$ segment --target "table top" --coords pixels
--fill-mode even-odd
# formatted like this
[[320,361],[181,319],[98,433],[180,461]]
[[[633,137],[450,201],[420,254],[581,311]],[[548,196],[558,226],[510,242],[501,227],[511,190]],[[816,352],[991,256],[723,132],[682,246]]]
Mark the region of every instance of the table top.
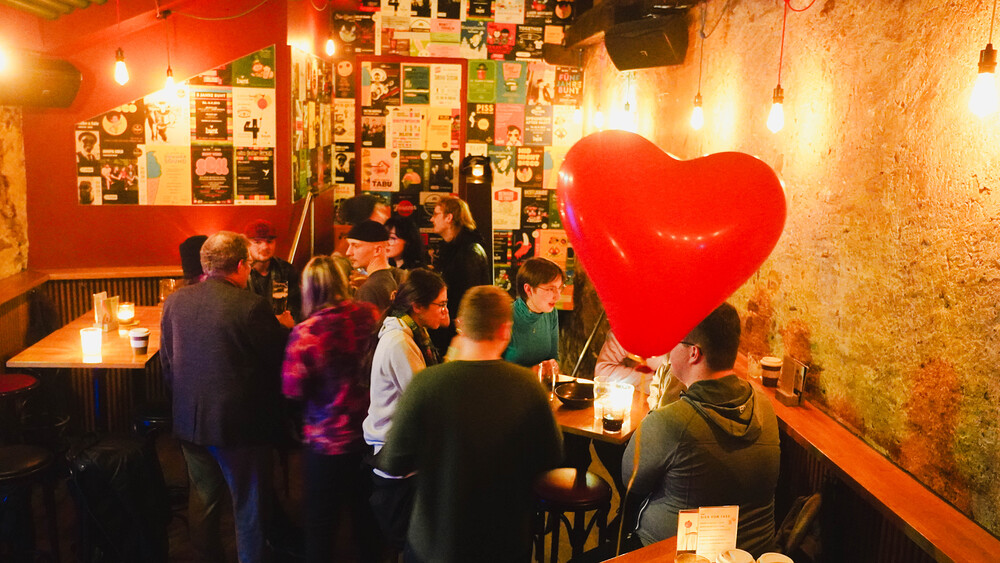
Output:
[[648,413],[647,395],[638,390],[634,390],[632,406],[620,432],[605,432],[600,421],[595,426],[593,406],[582,409],[570,409],[564,406],[554,393],[550,393],[550,406],[557,422],[563,431],[601,441],[617,444],[626,443],[641,421]]
[[[101,357],[83,358],[80,329],[94,326],[94,312],[90,311],[50,334],[38,342],[7,361],[7,367],[16,368],[104,368],[143,369],[146,365],[158,352],[160,345],[160,320],[162,309],[158,306],[136,307],[135,314],[136,324],[103,334]],[[138,327],[147,328],[150,332],[149,346],[146,355],[137,355],[132,352],[127,329]]]
[[677,538],[674,536],[634,551],[619,556],[609,560],[607,562],[622,563],[674,563],[676,555],[676,544]]

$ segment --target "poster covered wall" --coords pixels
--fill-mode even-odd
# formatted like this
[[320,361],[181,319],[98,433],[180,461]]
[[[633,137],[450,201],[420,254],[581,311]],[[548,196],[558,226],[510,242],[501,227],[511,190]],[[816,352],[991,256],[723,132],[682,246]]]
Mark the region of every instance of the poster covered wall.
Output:
[[275,109],[275,47],[271,46],[200,74],[172,88],[153,93],[76,125],[78,201],[84,205],[136,205],[277,204],[274,177],[276,138]]

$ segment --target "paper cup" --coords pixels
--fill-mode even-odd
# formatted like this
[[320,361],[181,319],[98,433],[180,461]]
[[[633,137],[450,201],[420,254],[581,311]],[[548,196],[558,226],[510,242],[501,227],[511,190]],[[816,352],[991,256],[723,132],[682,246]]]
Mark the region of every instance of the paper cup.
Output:
[[129,330],[129,334],[130,342],[133,352],[138,355],[143,355],[147,354],[150,333],[148,329],[144,328],[137,328]]

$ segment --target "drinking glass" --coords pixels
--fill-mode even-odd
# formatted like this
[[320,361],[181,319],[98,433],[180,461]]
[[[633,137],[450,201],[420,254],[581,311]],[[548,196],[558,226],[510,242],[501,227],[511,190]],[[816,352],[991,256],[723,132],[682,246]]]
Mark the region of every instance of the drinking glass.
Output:
[[176,279],[159,279],[159,299],[160,303],[164,302],[168,296],[174,292],[176,288]]
[[272,284],[272,305],[274,313],[277,315],[284,313],[287,308],[288,288],[288,284],[285,282],[274,281]]
[[605,407],[609,400],[613,384],[609,382],[607,376],[598,376],[594,378],[594,419],[593,428],[601,428]]

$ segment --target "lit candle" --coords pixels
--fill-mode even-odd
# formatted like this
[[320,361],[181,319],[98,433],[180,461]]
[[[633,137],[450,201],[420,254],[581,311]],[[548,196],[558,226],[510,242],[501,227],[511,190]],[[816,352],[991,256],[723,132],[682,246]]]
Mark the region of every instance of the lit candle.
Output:
[[99,360],[101,356],[102,344],[102,328],[92,327],[80,329],[81,343],[84,360],[96,358]]
[[123,302],[119,305],[118,314],[118,319],[120,323],[125,324],[131,323],[134,317],[135,311],[135,305],[131,302]]

